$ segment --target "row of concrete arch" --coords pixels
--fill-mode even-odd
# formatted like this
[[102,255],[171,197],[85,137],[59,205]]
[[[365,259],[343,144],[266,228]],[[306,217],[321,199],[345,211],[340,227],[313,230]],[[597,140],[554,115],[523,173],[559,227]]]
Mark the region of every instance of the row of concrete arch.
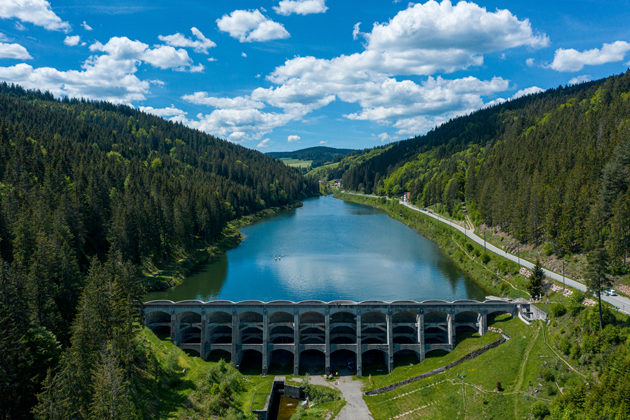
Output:
[[360,308],[356,305],[317,304],[305,305],[245,305],[233,304],[225,307],[170,304],[163,302],[151,302],[145,305],[145,324],[158,334],[168,334],[173,342],[182,348],[197,351],[204,359],[218,352],[228,352],[234,365],[240,365],[248,352],[259,352],[262,356],[262,373],[266,372],[274,352],[283,351],[293,354],[294,374],[299,371],[301,355],[305,352],[322,352],[325,357],[325,369],[328,374],[331,368],[331,357],[337,352],[353,353],[356,360],[357,375],[361,375],[363,354],[374,351],[383,352],[388,372],[393,369],[395,355],[400,353],[415,354],[421,362],[428,352],[435,350],[451,351],[455,347],[457,332],[472,331],[483,335],[487,330],[487,317],[500,313],[508,313],[513,316],[521,309],[511,301],[487,304],[473,301],[430,305],[367,305]]

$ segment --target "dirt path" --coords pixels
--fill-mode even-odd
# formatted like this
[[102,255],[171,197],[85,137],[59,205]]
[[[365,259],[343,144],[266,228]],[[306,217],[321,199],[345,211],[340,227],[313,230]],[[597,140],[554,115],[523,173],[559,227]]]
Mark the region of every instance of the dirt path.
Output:
[[345,400],[346,404],[338,415],[334,420],[354,420],[373,419],[367,406],[362,397],[362,388],[363,384],[359,381],[354,381],[351,376],[341,376],[338,380],[338,385],[334,385],[334,383],[326,381],[320,376],[313,376],[311,379],[311,383],[315,385],[321,385],[339,389],[342,393]]
[[530,340],[526,348],[526,351],[523,358],[523,361],[519,370],[518,380],[514,390],[516,394],[514,410],[515,414],[515,419],[518,419],[518,394],[522,386],[524,379],[524,375],[530,352],[534,346],[538,338],[541,327],[539,326],[534,335]]

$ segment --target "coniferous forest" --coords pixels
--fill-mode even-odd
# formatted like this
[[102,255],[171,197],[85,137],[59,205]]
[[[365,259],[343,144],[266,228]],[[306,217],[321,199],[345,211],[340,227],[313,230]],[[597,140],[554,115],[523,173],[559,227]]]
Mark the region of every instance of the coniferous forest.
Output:
[[420,206],[443,205],[447,214],[461,218],[462,203],[475,223],[499,227],[523,243],[550,243],[555,254],[587,252],[594,248],[600,240],[604,241],[614,267],[625,271],[630,236],[630,71],[622,75],[569,87],[560,87],[500,104],[453,120],[423,135],[344,160],[334,170],[345,188],[382,195],[398,195],[409,190],[411,201]]
[[319,193],[317,182],[306,179],[299,172],[266,155],[137,111],[127,106],[65,98],[57,100],[50,94],[0,83],[0,324],[3,328],[0,337],[0,390],[0,419],[60,419],[141,418],[146,412],[151,386],[146,380],[155,360],[136,338],[139,331],[138,303],[143,291],[138,269],[145,261],[167,262],[176,250],[188,250],[196,239],[209,242],[218,238],[228,221],[268,208],[289,204]]

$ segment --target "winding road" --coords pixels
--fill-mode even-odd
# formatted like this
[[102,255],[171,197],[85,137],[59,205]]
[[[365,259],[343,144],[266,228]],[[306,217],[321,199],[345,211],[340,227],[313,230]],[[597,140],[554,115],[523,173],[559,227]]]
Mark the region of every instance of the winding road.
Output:
[[[475,242],[485,247],[492,252],[517,263],[527,268],[533,269],[534,265],[533,263],[503,250],[491,244],[486,242],[472,231],[438,215],[434,214],[402,201],[398,202],[410,209],[421,213],[429,217],[431,217],[456,229],[463,233],[469,238]],[[549,277],[560,282],[562,282],[571,287],[586,292],[586,286],[582,283],[547,269],[543,269],[544,273]],[[603,294],[602,299],[619,309],[621,311],[630,314],[630,299],[620,296],[604,296]],[[342,193],[352,195],[376,198],[381,198],[377,196],[346,192],[342,191]]]

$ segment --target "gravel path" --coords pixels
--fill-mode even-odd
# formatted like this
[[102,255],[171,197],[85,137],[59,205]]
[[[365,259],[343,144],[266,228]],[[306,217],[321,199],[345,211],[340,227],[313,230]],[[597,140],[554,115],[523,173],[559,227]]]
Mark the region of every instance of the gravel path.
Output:
[[346,404],[338,415],[334,420],[356,420],[373,419],[367,406],[362,397],[362,383],[359,381],[353,381],[352,376],[341,376],[338,380],[338,385],[334,385],[334,383],[324,380],[322,376],[313,376],[311,379],[311,383],[317,385],[321,385],[339,389],[343,394]]

